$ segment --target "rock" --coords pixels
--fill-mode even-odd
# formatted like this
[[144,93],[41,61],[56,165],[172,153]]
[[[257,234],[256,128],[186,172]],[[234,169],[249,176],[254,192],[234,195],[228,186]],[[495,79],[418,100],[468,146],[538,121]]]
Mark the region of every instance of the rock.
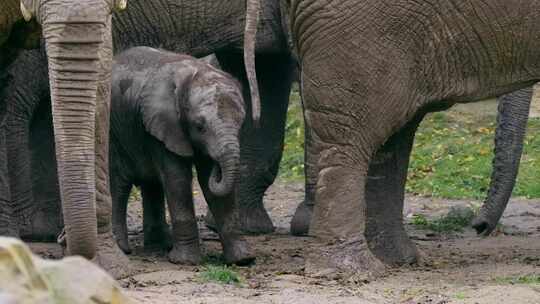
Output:
[[112,304],[137,303],[125,296],[117,282],[103,270],[89,261],[81,257],[68,257],[58,261],[45,260],[33,254],[25,243],[17,239],[4,237],[0,237],[0,303],[35,304],[54,304],[105,303]]

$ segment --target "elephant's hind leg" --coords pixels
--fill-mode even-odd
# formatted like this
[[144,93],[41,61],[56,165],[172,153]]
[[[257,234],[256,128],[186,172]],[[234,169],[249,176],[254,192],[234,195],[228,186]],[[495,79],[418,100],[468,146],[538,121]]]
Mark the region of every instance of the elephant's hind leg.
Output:
[[413,121],[409,122],[406,126],[391,137],[377,152],[369,167],[366,188],[367,215],[366,234],[369,246],[378,258],[388,264],[395,265],[410,264],[418,261],[418,252],[415,245],[408,237],[403,225],[403,211],[405,186],[410,155],[414,139],[415,132],[424,115],[418,115]]
[[141,190],[143,205],[143,220],[144,242],[144,247],[153,247],[157,246],[167,250],[172,250],[172,242],[170,230],[167,224],[166,219],[165,201],[164,200],[163,190],[160,184],[156,183],[150,183],[141,185]]

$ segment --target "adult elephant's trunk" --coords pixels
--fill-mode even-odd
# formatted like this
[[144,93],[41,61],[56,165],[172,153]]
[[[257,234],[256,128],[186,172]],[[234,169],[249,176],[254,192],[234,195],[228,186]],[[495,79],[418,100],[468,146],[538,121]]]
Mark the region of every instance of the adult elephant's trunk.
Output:
[[259,123],[261,112],[260,98],[256,73],[255,60],[256,37],[261,7],[260,9],[260,0],[247,0],[246,5],[246,19],[244,37],[244,62],[247,76],[250,87],[252,111],[252,118],[255,125]]
[[495,137],[495,157],[493,163],[493,171],[488,195],[478,215],[473,221],[473,226],[479,234],[483,234],[488,235],[494,230],[504,211],[511,196],[519,168],[520,160],[522,155],[523,145],[529,113],[529,109],[533,91],[532,87],[499,97],[497,125]]
[[67,242],[69,253],[83,256],[91,260],[96,254],[97,227],[96,222],[96,197],[95,150],[96,108],[98,85],[102,76],[100,60],[101,50],[105,47],[104,36],[108,26],[102,21],[95,21],[84,18],[68,18],[68,20],[42,22],[49,65],[52,108],[60,189]]
[[237,178],[239,170],[239,166],[240,152],[238,140],[233,137],[227,137],[222,141],[223,147],[213,166],[209,180],[209,188],[212,193],[213,194],[220,197],[227,195],[233,191],[235,182]]

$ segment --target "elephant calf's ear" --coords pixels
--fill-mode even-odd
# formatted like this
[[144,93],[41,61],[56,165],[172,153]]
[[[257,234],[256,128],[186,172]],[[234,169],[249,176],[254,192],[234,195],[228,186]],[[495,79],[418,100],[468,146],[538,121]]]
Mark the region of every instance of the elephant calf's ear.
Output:
[[175,87],[172,83],[163,81],[152,87],[147,87],[144,91],[148,91],[142,99],[142,118],[146,131],[163,143],[167,149],[178,155],[185,157],[189,157],[193,155],[193,149],[190,140],[184,130],[177,105],[176,97],[174,94]]

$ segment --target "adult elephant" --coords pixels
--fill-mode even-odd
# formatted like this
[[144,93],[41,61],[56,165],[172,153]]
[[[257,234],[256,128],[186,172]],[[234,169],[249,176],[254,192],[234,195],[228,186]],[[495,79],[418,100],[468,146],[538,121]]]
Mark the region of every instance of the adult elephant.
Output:
[[[215,51],[224,69],[235,76],[243,82],[245,100],[252,101],[244,66],[243,45],[244,28],[246,12],[246,2],[242,0],[216,2],[198,1],[154,1],[132,0],[124,13],[113,16],[113,30],[114,52],[121,51],[133,46],[142,45],[165,48],[177,52],[189,53],[200,57]],[[290,76],[294,66],[290,57],[288,45],[281,21],[281,7],[277,0],[263,2],[260,26],[255,49],[262,102],[261,117],[258,128],[253,128],[253,120],[249,118],[244,126],[241,141],[241,173],[242,179],[236,192],[242,211],[241,217],[244,229],[253,232],[267,232],[273,229],[272,224],[262,205],[262,197],[264,192],[276,176],[283,145],[283,133],[289,94],[292,80]],[[22,182],[18,183],[16,178],[12,178],[12,196],[16,197],[15,206],[30,206],[21,208],[24,217],[31,208],[32,202],[38,201],[49,202],[49,199],[40,198],[28,181],[31,174],[28,168],[32,158],[27,148],[29,137],[20,135],[31,133],[28,126],[37,110],[35,104],[28,107],[22,104],[15,112],[22,113],[21,119],[14,124],[12,131],[13,151],[9,162],[14,175],[19,175]],[[46,217],[54,212],[53,208],[42,215]],[[107,208],[99,208],[105,215],[109,213]],[[255,43],[255,39],[245,39],[245,42]],[[45,60],[40,60],[34,65],[43,65]],[[248,106],[253,102],[247,102]]]
[[[371,245],[376,235],[386,235],[384,229],[402,217],[395,212],[384,209],[389,205],[372,205],[368,197],[384,193],[382,188],[370,195],[368,172],[374,159],[381,169],[394,164],[399,160],[392,159],[401,146],[410,144],[420,117],[424,112],[458,103],[502,95],[531,85],[540,79],[540,52],[535,51],[540,43],[537,36],[540,25],[535,21],[540,15],[540,1],[521,2],[504,0],[459,2],[455,1],[441,1],[434,3],[402,1],[309,1],[291,0],[287,10],[293,44],[301,66],[301,84],[305,108],[306,122],[312,139],[308,152],[315,156],[317,177],[314,213],[309,233],[334,242],[320,248],[323,254],[318,260],[312,259],[315,266],[347,271],[364,270],[382,270],[381,260],[392,260],[397,248],[408,242],[407,249],[416,260],[416,249],[404,234],[386,236],[380,242],[382,251]],[[376,226],[377,233],[370,230],[371,217],[384,215],[389,219]],[[396,182],[391,187],[403,186]],[[519,50],[530,50],[525,54]],[[396,181],[403,179],[397,175]]]
[[[20,49],[13,42],[27,39],[19,33],[36,36],[40,29],[44,38],[50,75],[50,79],[56,149],[64,220],[69,253],[92,258],[96,256],[96,243],[100,242],[99,262],[114,261],[117,257],[110,227],[110,217],[104,216],[96,217],[96,204],[107,207],[110,203],[106,166],[107,145],[108,125],[108,102],[110,87],[109,78],[112,55],[111,18],[113,9],[125,9],[125,0],[89,0],[85,1],[65,0],[5,0],[0,5],[0,37],[3,59],[0,73],[4,75],[11,64],[18,56]],[[2,193],[0,197],[9,199],[2,199],[2,214],[9,215],[3,221],[8,225],[2,225],[0,234],[17,235],[13,218],[15,210],[10,201],[12,192],[5,185],[7,174],[6,168],[2,168]],[[40,26],[33,26],[34,31],[20,32],[18,28],[25,28],[23,18],[29,20],[34,17]],[[100,235],[99,240],[96,218],[100,219]],[[5,83],[1,89],[3,98],[6,93]],[[1,156],[5,159],[5,145]],[[1,115],[5,117],[6,105]],[[99,178],[96,185],[96,173]]]

